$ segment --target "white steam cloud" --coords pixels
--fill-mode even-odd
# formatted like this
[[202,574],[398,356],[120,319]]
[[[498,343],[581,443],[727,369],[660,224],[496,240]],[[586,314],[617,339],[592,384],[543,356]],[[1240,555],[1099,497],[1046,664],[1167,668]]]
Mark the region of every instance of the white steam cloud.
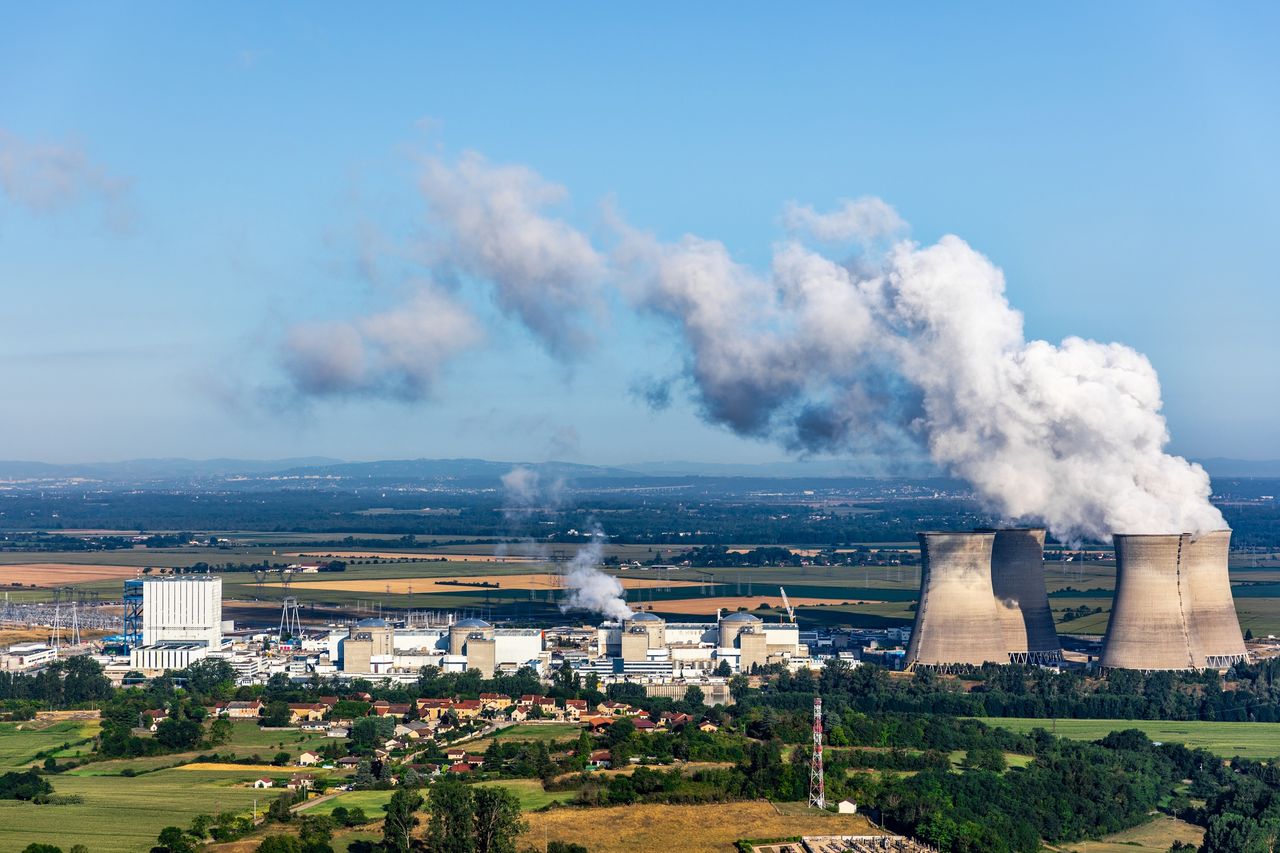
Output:
[[454,164],[437,157],[426,159],[419,186],[428,206],[428,218],[434,229],[429,249],[439,261],[492,285],[496,301],[504,311],[520,320],[556,357],[568,358],[590,349],[595,341],[594,329],[605,312],[600,290],[606,263],[585,235],[561,220],[546,214],[548,209],[566,200],[566,190],[522,166],[493,165],[478,153],[466,152]]
[[[626,618],[633,612],[626,606],[623,586],[618,580],[600,570],[606,537],[599,525],[593,525],[590,541],[576,553],[563,572],[563,581],[568,594],[561,604],[561,611],[586,610],[602,614],[610,618]],[[525,519],[538,509],[559,504],[563,496],[564,482],[558,478],[547,484],[537,470],[518,464],[500,478],[504,492],[503,513],[508,522]],[[543,558],[547,557],[544,546],[527,539],[526,544],[540,551]]]
[[606,536],[600,528],[596,527],[588,544],[577,552],[568,565],[564,577],[565,584],[570,593],[560,606],[561,611],[586,610],[598,613],[615,620],[625,619],[633,615],[633,611],[626,605],[624,588],[618,579],[599,570]]
[[121,231],[129,229],[132,214],[126,201],[131,182],[110,174],[100,165],[92,161],[81,147],[73,143],[31,142],[0,128],[0,195],[36,213],[51,214],[89,200],[100,202],[106,223],[111,229]]
[[[799,449],[836,453],[873,446],[890,449],[918,440],[938,464],[968,481],[991,507],[1009,517],[1042,520],[1061,538],[1106,538],[1113,532],[1199,532],[1224,526],[1221,514],[1209,503],[1210,481],[1202,467],[1163,452],[1168,440],[1157,375],[1146,357],[1128,347],[1069,338],[1060,345],[1024,339],[1021,314],[1007,304],[1002,272],[958,237],[948,236],[931,246],[899,241],[881,257],[862,256],[843,265],[792,239],[776,247],[771,274],[765,278],[734,262],[723,244],[691,237],[667,246],[632,233],[620,257],[647,282],[645,306],[677,322],[689,344],[689,369],[706,416],[743,434],[779,439]],[[854,238],[853,227],[830,226],[821,235]],[[810,210],[802,218],[814,225],[824,219]],[[872,238],[884,232],[873,222]]]
[[[1205,470],[1164,450],[1169,441],[1157,375],[1146,357],[1126,346],[1069,338],[1059,344],[1025,339],[1021,314],[1008,304],[1002,272],[955,235],[926,246],[900,238],[907,225],[892,207],[876,197],[845,201],[830,213],[792,203],[781,216],[788,237],[775,246],[771,268],[762,273],[736,261],[723,243],[691,235],[667,244],[616,221],[620,242],[606,258],[583,233],[547,212],[566,198],[564,190],[523,167],[493,165],[470,152],[453,161],[426,159],[420,187],[429,209],[428,261],[437,272],[455,271],[488,284],[498,305],[560,359],[580,357],[597,339],[593,327],[604,314],[601,281],[619,289],[633,305],[671,321],[687,349],[686,376],[706,419],[746,436],[777,441],[796,451],[915,458],[924,450],[939,466],[968,481],[991,508],[1009,518],[1042,521],[1059,537],[1105,539],[1113,532],[1199,532],[1225,525],[1212,503]],[[480,338],[470,313],[446,297],[435,295],[404,309],[290,338],[285,359],[297,387],[309,393],[370,393],[414,399],[428,391],[445,361]],[[623,609],[615,581],[583,570],[572,601]],[[658,404],[669,402],[669,380],[639,390]],[[507,486],[511,495],[542,487],[522,473]]]
[[423,287],[406,303],[390,310],[350,321],[298,325],[290,330],[283,345],[283,364],[295,388],[302,393],[319,396],[366,395],[413,401],[429,397],[448,359],[483,340],[482,330],[467,309],[455,299],[430,287]]

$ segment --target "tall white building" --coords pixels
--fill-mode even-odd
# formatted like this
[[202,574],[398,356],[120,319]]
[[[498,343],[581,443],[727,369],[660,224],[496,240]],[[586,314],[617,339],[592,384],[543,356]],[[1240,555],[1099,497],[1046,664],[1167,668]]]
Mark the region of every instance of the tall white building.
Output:
[[201,643],[210,649],[221,647],[222,578],[210,575],[185,575],[145,578],[143,584],[143,644],[149,646],[161,643]]

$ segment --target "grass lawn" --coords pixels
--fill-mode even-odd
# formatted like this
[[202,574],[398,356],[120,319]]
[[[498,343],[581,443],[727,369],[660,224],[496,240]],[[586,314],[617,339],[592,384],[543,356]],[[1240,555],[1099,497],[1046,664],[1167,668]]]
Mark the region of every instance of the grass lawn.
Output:
[[[1182,743],[1189,747],[1206,749],[1224,757],[1238,756],[1257,759],[1280,757],[1280,723],[1253,723],[1193,721],[1097,720],[1060,719],[1056,723],[1056,735],[1070,739],[1091,741],[1101,739],[1111,732],[1128,729],[1141,729],[1154,741]],[[1054,732],[1055,724],[1052,720],[1021,718],[980,718],[988,725],[1023,733],[1039,727]]]
[[577,791],[549,792],[545,791],[540,781],[532,779],[517,779],[513,780],[499,780],[476,783],[480,786],[490,786],[503,787],[511,790],[518,798],[523,811],[536,811],[554,803],[562,803],[572,801],[577,795]]

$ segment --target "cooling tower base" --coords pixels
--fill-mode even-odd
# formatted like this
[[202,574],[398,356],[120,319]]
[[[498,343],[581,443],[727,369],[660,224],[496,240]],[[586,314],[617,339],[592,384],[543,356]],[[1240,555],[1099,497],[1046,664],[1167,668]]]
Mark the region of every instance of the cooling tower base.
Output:
[[1030,652],[1009,652],[1010,663],[1043,666],[1053,666],[1060,665],[1063,660],[1062,650],[1057,650]]
[[1206,658],[1206,668],[1213,669],[1226,669],[1238,663],[1248,663],[1248,654],[1233,654],[1231,655],[1211,655]]

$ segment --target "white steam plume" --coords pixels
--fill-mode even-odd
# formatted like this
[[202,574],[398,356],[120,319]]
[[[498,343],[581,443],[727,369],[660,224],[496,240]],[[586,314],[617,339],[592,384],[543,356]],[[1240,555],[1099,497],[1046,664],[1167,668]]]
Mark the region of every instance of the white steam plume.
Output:
[[[771,274],[763,277],[734,261],[723,244],[694,237],[669,245],[632,233],[617,257],[644,282],[642,305],[675,321],[689,345],[689,370],[706,417],[745,435],[774,438],[806,451],[843,452],[874,447],[893,452],[920,442],[938,464],[971,483],[988,504],[1007,517],[1043,520],[1059,537],[1104,539],[1114,532],[1197,532],[1225,526],[1220,512],[1209,502],[1210,480],[1201,467],[1163,452],[1168,440],[1157,377],[1146,357],[1128,347],[1069,338],[1060,345],[1024,339],[1021,314],[1007,304],[1001,271],[959,238],[947,235],[931,247],[900,241],[880,257],[863,256],[841,265],[794,239],[776,246]],[[869,234],[857,235],[858,218],[842,210],[831,221],[810,210],[794,208],[790,217],[826,238],[882,236],[884,218],[873,219]]]
[[408,302],[387,311],[348,321],[297,325],[289,331],[283,344],[282,361],[291,382],[300,393],[319,396],[366,395],[413,401],[429,397],[447,361],[458,353],[479,344],[483,337],[482,329],[463,305],[440,290],[424,286]]
[[436,156],[425,160],[420,185],[434,230],[428,239],[428,253],[457,270],[490,283],[499,307],[519,320],[557,357],[568,358],[590,349],[595,340],[594,327],[605,314],[600,288],[607,266],[587,237],[564,221],[547,215],[547,210],[567,198],[566,190],[522,166],[493,165],[476,152],[466,152],[452,164]]
[[590,540],[585,547],[580,548],[568,565],[564,577],[565,584],[570,593],[560,606],[562,612],[573,610],[586,610],[599,613],[611,619],[618,620],[628,618],[634,613],[626,604],[624,588],[618,579],[598,569],[602,559],[605,536],[600,527],[594,527]]
[[131,182],[110,174],[100,165],[90,160],[83,148],[74,143],[31,142],[0,128],[0,196],[37,213],[47,214],[63,210],[86,200],[97,200],[101,205],[106,223],[111,230],[126,231],[130,227],[132,215],[127,201]]

